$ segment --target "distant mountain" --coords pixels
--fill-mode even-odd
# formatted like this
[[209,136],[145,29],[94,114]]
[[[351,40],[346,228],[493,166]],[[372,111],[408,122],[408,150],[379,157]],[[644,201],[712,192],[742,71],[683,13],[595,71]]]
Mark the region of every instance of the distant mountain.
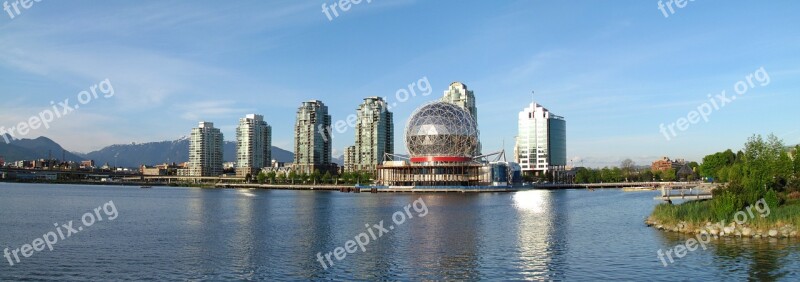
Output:
[[[93,160],[98,164],[102,164],[107,163],[114,166],[115,158],[118,166],[125,167],[137,167],[143,164],[148,165],[153,165],[167,162],[170,163],[174,162],[177,163],[187,162],[189,158],[188,154],[189,150],[189,141],[186,137],[173,141],[166,141],[137,144],[113,145],[94,152],[86,154],[84,158]],[[225,141],[223,147],[223,162],[234,162],[236,158],[236,143],[231,141]],[[292,162],[294,158],[294,153],[272,146],[272,158],[280,162]]]
[[2,156],[6,162],[10,162],[22,160],[46,159],[50,157],[61,160],[65,159],[68,161],[79,161],[83,159],[82,157],[67,151],[57,143],[50,139],[45,137],[41,137],[34,139],[15,139],[9,138],[10,143],[6,143],[4,138],[0,137],[0,156]]
[[338,157],[332,157],[331,162],[339,165],[340,166],[344,166],[344,155],[342,155]]
[[[167,141],[136,144],[113,145],[87,154],[74,153],[65,151],[63,147],[52,140],[45,137],[41,137],[34,139],[13,139],[9,137],[10,143],[6,143],[0,135],[0,156],[7,162],[22,160],[47,159],[51,153],[53,158],[61,160],[63,156],[68,161],[94,160],[98,166],[106,163],[123,167],[137,167],[143,164],[152,165],[168,162],[182,163],[188,161],[189,140],[185,137],[174,141]],[[294,156],[292,152],[273,146],[272,151],[273,159],[282,162],[292,163]],[[236,142],[226,141],[223,146],[224,162],[235,162]]]

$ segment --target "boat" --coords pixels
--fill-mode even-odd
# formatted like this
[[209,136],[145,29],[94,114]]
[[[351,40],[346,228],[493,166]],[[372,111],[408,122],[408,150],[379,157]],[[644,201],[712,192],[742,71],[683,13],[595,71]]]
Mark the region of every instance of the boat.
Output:
[[657,189],[654,187],[647,187],[641,186],[643,187],[629,187],[623,188],[623,191],[626,192],[632,192],[649,191],[653,191]]

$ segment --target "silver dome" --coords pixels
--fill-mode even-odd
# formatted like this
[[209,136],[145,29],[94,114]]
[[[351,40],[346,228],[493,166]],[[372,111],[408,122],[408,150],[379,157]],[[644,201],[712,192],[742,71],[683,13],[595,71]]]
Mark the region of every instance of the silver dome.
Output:
[[478,145],[478,131],[476,122],[468,111],[454,104],[443,102],[434,102],[422,106],[413,113],[405,129],[406,136],[405,140],[408,151],[412,157],[438,156],[455,157],[473,157]]

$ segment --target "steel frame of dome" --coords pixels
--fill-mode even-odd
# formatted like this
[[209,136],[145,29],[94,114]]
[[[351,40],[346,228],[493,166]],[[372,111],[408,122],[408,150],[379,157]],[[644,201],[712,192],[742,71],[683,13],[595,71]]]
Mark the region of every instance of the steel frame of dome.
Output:
[[424,105],[416,110],[411,116],[405,128],[405,140],[408,151],[411,156],[411,161],[416,163],[423,162],[466,162],[472,160],[479,141],[479,133],[476,122],[468,111],[452,103],[436,101]]

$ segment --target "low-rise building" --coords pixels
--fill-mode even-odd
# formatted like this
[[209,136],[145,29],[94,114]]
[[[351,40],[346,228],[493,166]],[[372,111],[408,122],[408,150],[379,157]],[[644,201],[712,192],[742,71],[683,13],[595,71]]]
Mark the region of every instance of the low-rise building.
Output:
[[157,166],[155,167],[148,167],[144,165],[140,166],[140,171],[143,176],[166,176],[167,174],[167,170]]
[[687,163],[682,159],[672,160],[667,157],[661,157],[663,158],[652,163],[651,167],[651,171],[655,172],[658,171],[666,171],[672,169],[678,170],[682,168]]
[[91,169],[95,168],[95,164],[94,160],[83,160],[85,161],[81,161],[80,168],[83,169]]

